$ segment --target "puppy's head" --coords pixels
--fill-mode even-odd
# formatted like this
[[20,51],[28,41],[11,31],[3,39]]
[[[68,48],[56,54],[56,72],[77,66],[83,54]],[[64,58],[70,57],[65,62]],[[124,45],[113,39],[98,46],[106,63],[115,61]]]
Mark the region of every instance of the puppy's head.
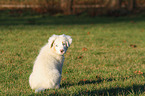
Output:
[[66,35],[62,34],[64,35],[54,35],[49,38],[48,42],[50,49],[51,47],[53,51],[60,55],[61,55],[65,54],[68,48],[68,46],[69,48],[72,42],[72,38],[70,36]]

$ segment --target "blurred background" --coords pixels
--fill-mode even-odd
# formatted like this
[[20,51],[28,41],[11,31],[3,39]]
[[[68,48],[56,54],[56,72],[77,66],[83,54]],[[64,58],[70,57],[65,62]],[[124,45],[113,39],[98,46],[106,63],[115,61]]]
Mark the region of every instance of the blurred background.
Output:
[[22,11],[19,11],[23,9],[27,10],[28,9],[29,11],[38,13],[43,14],[48,13],[51,15],[57,14],[70,15],[75,15],[86,14],[90,16],[106,15],[109,16],[122,16],[130,14],[137,14],[141,13],[145,11],[145,0],[0,0],[0,9],[1,11],[6,10],[14,10],[18,13],[21,14]]

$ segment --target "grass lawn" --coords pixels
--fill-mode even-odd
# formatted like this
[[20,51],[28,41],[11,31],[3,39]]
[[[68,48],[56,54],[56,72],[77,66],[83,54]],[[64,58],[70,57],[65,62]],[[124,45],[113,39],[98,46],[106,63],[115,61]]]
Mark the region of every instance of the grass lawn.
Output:
[[[139,96],[137,95],[144,96],[145,94],[145,18],[141,16],[135,17],[120,17],[116,18],[110,17],[93,17],[95,18],[70,16],[58,17],[36,15],[32,16],[19,16],[11,14],[1,14],[0,17],[0,96],[16,96],[20,95],[24,96],[47,95],[55,95],[60,96],[71,95],[75,96],[80,95],[113,96]],[[32,71],[33,63],[35,59],[38,54],[41,47],[46,44],[49,37],[54,34],[66,34],[72,36],[73,40],[72,44],[65,55],[65,60],[63,68],[61,84],[61,88],[56,90],[57,89],[52,89],[44,91],[45,92],[35,94],[31,89],[28,82],[29,76]]]

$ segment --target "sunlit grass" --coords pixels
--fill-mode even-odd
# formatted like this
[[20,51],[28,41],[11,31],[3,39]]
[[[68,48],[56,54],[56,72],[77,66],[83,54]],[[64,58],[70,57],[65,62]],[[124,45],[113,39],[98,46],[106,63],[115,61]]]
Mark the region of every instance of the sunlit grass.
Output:
[[110,96],[115,95],[123,96],[130,95],[128,96],[137,95],[144,95],[145,87],[145,54],[145,19],[142,17],[134,18],[122,17],[118,18],[94,17],[96,18],[70,16],[66,17],[49,17],[38,16],[16,17],[7,16],[1,18],[0,27],[0,71],[0,92],[2,95],[35,95],[35,93],[30,89],[28,81],[29,76],[32,70],[34,60],[38,54],[41,47],[46,44],[49,37],[54,34],[66,34],[72,36],[73,42],[71,46],[65,55],[65,60],[62,75],[61,88],[57,90],[50,89],[38,94],[39,95],[89,95],[105,95]]

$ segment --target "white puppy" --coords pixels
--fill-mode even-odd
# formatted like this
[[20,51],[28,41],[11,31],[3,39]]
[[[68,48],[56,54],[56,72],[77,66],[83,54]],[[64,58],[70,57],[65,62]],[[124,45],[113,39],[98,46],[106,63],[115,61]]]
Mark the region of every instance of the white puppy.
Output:
[[59,88],[60,86],[61,76],[63,63],[64,61],[64,52],[65,54],[68,48],[72,42],[72,38],[70,36],[66,35],[62,34],[64,35],[55,35],[51,36],[48,40],[48,43],[41,49],[39,54],[36,59],[33,68],[33,70],[29,78],[29,83],[32,90],[35,90],[35,93],[41,91],[45,90],[46,89],[55,88]]

